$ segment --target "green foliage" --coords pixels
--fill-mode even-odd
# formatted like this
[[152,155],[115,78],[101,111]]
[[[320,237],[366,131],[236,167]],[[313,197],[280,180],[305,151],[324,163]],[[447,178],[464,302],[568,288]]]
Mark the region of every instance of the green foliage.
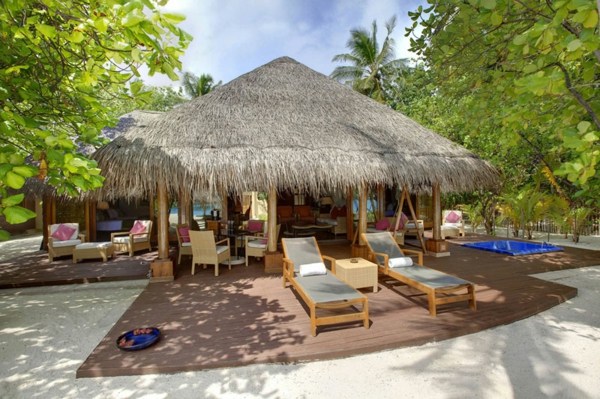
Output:
[[377,23],[373,20],[371,33],[361,28],[351,30],[351,36],[346,45],[351,53],[339,54],[333,57],[332,61],[350,63],[350,65],[336,67],[332,73],[331,77],[345,83],[351,83],[355,90],[383,103],[387,99],[385,83],[392,80],[397,71],[405,68],[407,60],[403,59],[395,59],[394,46],[394,41],[391,35],[396,24],[396,18],[392,17],[386,24],[387,34],[380,50],[377,38]]
[[[574,201],[591,203],[600,196],[600,178],[596,172],[600,156],[600,98],[597,94],[600,86],[600,42],[597,4],[592,0],[572,0],[545,2],[530,0],[515,2],[507,0],[452,0],[443,2],[430,1],[431,6],[409,14],[415,23],[406,33],[416,35],[411,40],[411,49],[421,56],[437,87],[436,94],[459,106],[470,137],[487,136],[500,153],[516,152],[527,155],[537,164],[537,169],[545,168],[550,171],[547,181]],[[538,170],[532,169],[528,173],[536,174]]]
[[223,83],[220,81],[215,84],[213,78],[210,74],[201,74],[199,77],[189,72],[184,72],[182,78],[182,86],[184,91],[189,97],[194,98],[207,94],[211,91],[218,87]]
[[[75,195],[81,190],[93,189],[101,186],[103,179],[95,162],[82,155],[79,149],[85,145],[97,146],[101,143],[98,135],[102,128],[114,121],[111,111],[103,103],[108,98],[144,97],[141,85],[131,80],[139,75],[139,67],[146,65],[150,75],[159,72],[177,80],[174,70],[181,68],[180,58],[192,37],[175,26],[183,17],[177,15],[160,13],[155,0],[37,0],[11,0],[0,4],[0,131],[0,197],[5,201],[8,188],[20,189],[27,178],[37,175],[57,188],[58,193]],[[2,206],[2,212],[10,223],[32,216],[13,206]]]

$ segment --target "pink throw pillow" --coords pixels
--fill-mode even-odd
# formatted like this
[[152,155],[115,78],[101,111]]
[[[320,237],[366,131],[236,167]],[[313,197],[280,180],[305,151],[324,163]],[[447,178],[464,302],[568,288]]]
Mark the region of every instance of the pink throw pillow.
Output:
[[248,224],[247,227],[248,231],[253,232],[262,232],[263,230],[263,222],[259,220],[248,220]]
[[130,233],[135,234],[143,233],[146,232],[146,227],[140,220],[136,221],[132,228],[131,227]]
[[76,229],[70,227],[64,224],[60,224],[58,228],[56,230],[51,236],[56,239],[60,241],[63,241],[70,240],[72,236],[76,231]]
[[399,229],[403,229],[406,223],[409,220],[407,216],[403,213],[401,213],[400,218],[400,222],[398,226]]
[[376,222],[375,226],[376,230],[387,230],[390,226],[389,219],[388,221],[387,217]]
[[179,234],[181,238],[182,242],[190,242],[189,231],[190,231],[189,227],[179,227],[178,230]]
[[451,211],[446,217],[446,221],[450,223],[455,223],[459,222],[461,218],[460,215],[453,211]]

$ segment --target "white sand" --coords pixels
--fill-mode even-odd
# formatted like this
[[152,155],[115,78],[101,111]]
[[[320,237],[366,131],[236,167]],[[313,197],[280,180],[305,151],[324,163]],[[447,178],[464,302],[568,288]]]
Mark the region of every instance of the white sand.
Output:
[[577,287],[580,294],[575,298],[540,314],[512,324],[470,335],[417,347],[400,349],[329,361],[284,365],[261,365],[168,375],[75,379],[75,371],[145,286],[145,281],[119,282],[4,290],[0,290],[0,398],[312,398],[549,398],[600,398],[600,260],[599,266],[543,274],[538,277]]

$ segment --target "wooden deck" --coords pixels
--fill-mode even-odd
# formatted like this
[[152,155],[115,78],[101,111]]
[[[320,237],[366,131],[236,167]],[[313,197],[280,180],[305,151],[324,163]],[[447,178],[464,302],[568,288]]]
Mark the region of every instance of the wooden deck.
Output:
[[[380,277],[378,293],[368,289],[362,290],[369,298],[371,329],[363,328],[360,323],[322,328],[316,337],[311,336],[308,312],[291,287],[283,289],[281,276],[263,273],[261,263],[222,269],[220,277],[214,277],[212,269],[197,269],[196,275],[191,277],[189,259],[176,269],[176,281],[168,283],[150,283],[76,372],[78,377],[88,377],[170,373],[262,363],[306,361],[335,358],[393,348],[418,345],[468,334],[521,319],[552,307],[577,295],[575,288],[533,278],[531,274],[600,264],[598,252],[571,248],[561,252],[515,257],[507,256],[450,244],[452,256],[444,258],[425,257],[426,265],[472,281],[477,284],[477,312],[470,310],[465,302],[442,307],[436,318],[429,317],[425,295]],[[153,347],[137,352],[123,352],[116,347],[115,341],[120,334],[133,328],[155,326],[162,330],[162,339]],[[323,253],[337,258],[351,257],[348,243],[329,244],[324,242],[319,244]]]
[[[281,276],[264,274],[261,263],[256,262],[249,267],[233,266],[231,271],[223,267],[220,277],[214,277],[212,269],[200,269],[191,277],[189,259],[177,268],[177,279],[172,283],[150,283],[77,371],[77,377],[111,376],[177,372],[244,365],[256,363],[304,361],[326,359],[426,343],[468,334],[521,319],[552,307],[578,294],[575,288],[533,278],[531,274],[600,264],[599,252],[565,247],[565,252],[513,257],[451,245],[452,256],[444,258],[425,257],[425,265],[471,280],[477,284],[478,311],[473,313],[464,302],[442,307],[437,318],[429,317],[425,295],[380,276],[378,293],[368,289],[362,290],[369,298],[371,327],[367,331],[359,323],[320,328],[317,337],[310,336],[310,323],[306,309],[291,288],[282,288]],[[40,251],[0,263],[0,288],[10,288],[147,278],[149,261],[156,256],[155,252],[130,257],[121,255],[106,263],[86,260],[74,265],[69,257],[50,263],[45,252]],[[140,352],[123,352],[116,348],[115,339],[125,331],[142,326],[155,326],[161,329],[164,338],[156,345]],[[338,258],[350,257],[349,244],[320,242],[322,253]],[[483,238],[467,237],[453,242],[480,240]]]

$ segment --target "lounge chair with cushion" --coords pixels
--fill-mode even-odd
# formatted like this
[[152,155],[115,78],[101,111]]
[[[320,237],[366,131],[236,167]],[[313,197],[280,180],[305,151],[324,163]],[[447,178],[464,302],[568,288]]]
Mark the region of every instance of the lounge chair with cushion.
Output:
[[193,256],[192,251],[190,238],[189,234],[190,230],[189,226],[186,224],[177,225],[176,231],[178,242],[178,264],[181,264],[181,257],[184,255],[189,256]]
[[129,232],[119,232],[111,233],[111,242],[113,243],[115,252],[128,252],[129,256],[133,256],[134,252],[144,249],[152,251],[151,242],[152,220],[136,220]]
[[227,261],[229,269],[231,271],[231,255],[229,238],[225,238],[219,241],[215,241],[215,236],[213,232],[209,230],[204,231],[189,231],[192,250],[192,267],[191,274],[195,275],[195,265],[198,264],[204,265],[205,269],[207,264],[211,264],[215,266],[215,276],[219,276],[219,264]]
[[72,256],[75,246],[85,241],[85,237],[83,234],[79,234],[79,223],[62,223],[60,224],[52,224],[48,226],[48,251],[49,261],[52,262],[54,257],[67,256]]
[[[381,233],[362,233],[362,237],[369,249],[371,261],[377,263],[382,273],[407,285],[427,294],[430,314],[436,317],[438,305],[463,301],[468,301],[470,308],[476,311],[475,285],[469,281],[423,266],[422,259],[422,254],[417,251],[401,250],[389,232]],[[412,257],[406,257],[408,253],[417,256],[417,265],[415,265]],[[464,293],[456,293],[461,291]]]
[[[335,259],[321,255],[316,239],[312,237],[304,237],[300,238],[282,238],[282,245],[284,254],[283,265],[283,284],[284,288],[290,283],[309,308],[312,335],[316,336],[318,326],[361,321],[365,328],[369,328],[368,298],[357,290],[335,276]],[[331,262],[331,272],[325,267],[324,260]],[[320,315],[323,310],[335,312],[335,314]]]
[[[248,266],[249,257],[263,258],[267,247],[268,234],[263,235],[248,235],[244,237],[245,249],[245,265]],[[279,223],[276,227],[276,234],[279,238],[280,227]]]
[[442,219],[441,232],[442,238],[451,237],[457,238],[466,236],[465,235],[464,225],[463,221],[462,212],[457,210],[444,210]]

